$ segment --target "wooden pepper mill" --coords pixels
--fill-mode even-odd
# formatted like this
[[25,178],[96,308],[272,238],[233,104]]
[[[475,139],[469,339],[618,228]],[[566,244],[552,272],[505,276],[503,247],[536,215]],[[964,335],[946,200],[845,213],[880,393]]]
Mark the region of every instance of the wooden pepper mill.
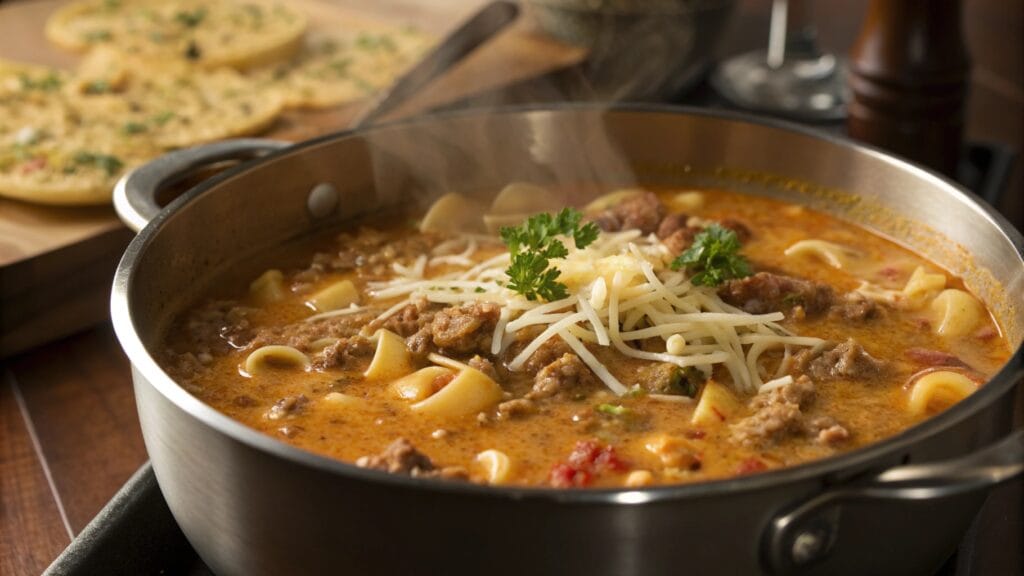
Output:
[[871,0],[861,32],[851,51],[849,80],[852,96],[848,111],[848,131],[852,137],[881,147],[952,176],[955,172],[962,144],[969,69],[969,59],[963,38],[961,0]]

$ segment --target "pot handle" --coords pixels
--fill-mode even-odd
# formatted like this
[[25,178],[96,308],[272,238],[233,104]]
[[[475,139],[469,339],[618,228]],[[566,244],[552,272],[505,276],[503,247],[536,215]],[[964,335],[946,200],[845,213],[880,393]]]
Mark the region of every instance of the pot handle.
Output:
[[249,138],[228,140],[175,151],[159,157],[127,173],[116,185],[113,196],[114,207],[119,217],[128,227],[137,232],[147,225],[163,208],[156,202],[157,195],[163,188],[184,178],[202,168],[226,161],[240,161],[255,158],[288,147],[290,143],[278,140]]
[[826,490],[771,521],[765,536],[765,560],[771,574],[787,574],[796,572],[826,557],[835,543],[839,525],[839,509],[843,503],[856,500],[936,500],[987,489],[1020,476],[1024,473],[1024,429],[1018,429],[998,442],[968,455],[944,461],[894,467],[863,481]]

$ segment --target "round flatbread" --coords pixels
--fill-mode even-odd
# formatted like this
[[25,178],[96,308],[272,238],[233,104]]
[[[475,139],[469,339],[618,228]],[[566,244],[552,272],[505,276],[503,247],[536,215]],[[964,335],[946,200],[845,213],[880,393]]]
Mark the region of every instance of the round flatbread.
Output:
[[198,70],[178,62],[155,66],[144,61],[115,55],[108,51],[99,50],[90,53],[82,63],[79,75],[69,83],[65,93],[71,107],[82,117],[116,126],[118,133],[148,139],[157,148],[172,149],[261,132],[275,122],[283,107],[280,95],[260,93],[246,77],[231,69]]
[[294,59],[248,72],[259,86],[281,93],[287,107],[304,108],[327,108],[359,100],[391,84],[433,45],[433,39],[412,29],[388,30],[379,31],[316,33],[309,34],[302,50]]
[[115,138],[104,125],[84,125],[76,128],[74,132],[59,138],[41,137],[30,143],[18,144],[0,144],[0,195],[37,203],[63,205],[92,205],[109,203],[114,186],[119,178],[130,169],[145,162],[155,155],[150,148],[148,155],[145,143]]
[[201,0],[77,0],[57,10],[46,22],[46,35],[51,41],[67,49],[82,51],[101,46],[111,47],[123,53],[156,61],[179,60],[207,68],[226,66],[237,68],[257,66],[289,57],[298,51],[307,25],[307,16],[283,2],[270,0],[220,0],[213,2]]

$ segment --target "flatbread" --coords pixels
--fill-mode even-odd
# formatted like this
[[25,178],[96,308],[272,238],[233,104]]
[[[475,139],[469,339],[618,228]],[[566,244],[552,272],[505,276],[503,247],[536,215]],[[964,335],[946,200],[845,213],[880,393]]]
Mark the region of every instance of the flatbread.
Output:
[[388,29],[360,31],[356,29],[345,29],[329,33],[310,33],[300,53],[291,60],[249,71],[249,76],[261,87],[281,94],[287,107],[298,108],[327,108],[360,100],[391,84],[434,45],[433,39],[413,29]]
[[260,93],[250,80],[232,69],[199,70],[181,63],[172,63],[156,66],[146,61],[123,56],[107,50],[94,50],[83,60],[78,76],[69,83],[65,93],[71,107],[82,117],[116,126],[119,132],[146,138],[160,149],[172,149],[261,132],[275,122],[283,107],[280,95]]
[[275,0],[77,0],[62,7],[47,20],[46,37],[59,46],[76,51],[83,51],[102,46],[113,48],[125,54],[156,61],[180,60],[206,68],[225,66],[243,68],[260,65],[286,58],[298,52],[307,24],[307,16],[283,2]]

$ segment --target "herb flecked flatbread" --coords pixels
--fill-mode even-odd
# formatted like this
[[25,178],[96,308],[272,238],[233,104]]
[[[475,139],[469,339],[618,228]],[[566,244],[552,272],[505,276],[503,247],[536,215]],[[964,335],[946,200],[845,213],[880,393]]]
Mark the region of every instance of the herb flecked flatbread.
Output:
[[301,52],[291,60],[253,70],[249,74],[258,84],[280,93],[284,98],[286,106],[296,108],[323,108],[340,105],[364,98],[394,82],[396,78],[420,58],[434,44],[430,38],[412,29],[380,30],[379,31],[315,33],[309,35]]
[[369,21],[347,20],[323,26],[326,30],[306,35],[307,16],[282,0],[75,0],[59,9],[47,20],[47,38],[63,47],[87,52],[73,72],[0,60],[0,195],[38,203],[80,205],[108,203],[116,181],[128,170],[173,149],[262,132],[275,122],[284,108],[326,108],[359,100],[390,84],[432,46],[434,40],[412,29],[390,27]]
[[[70,79],[68,74],[52,69],[0,61],[0,121],[0,195],[48,204],[95,204],[108,202],[113,184],[126,168],[126,161],[112,149],[119,145],[107,135],[107,131],[101,124],[85,125],[62,97],[62,91]],[[105,150],[96,149],[101,143]],[[143,150],[145,145],[134,149]]]
[[90,52],[80,66],[79,74],[68,86],[66,93],[70,105],[83,117],[108,119],[123,134],[146,136],[159,148],[172,149],[228,138],[258,133],[274,122],[282,110],[282,99],[276,94],[258,92],[250,80],[232,69],[200,70],[174,61],[160,66],[103,50]]
[[181,60],[206,68],[225,66],[243,68],[267,63],[291,56],[299,49],[307,24],[306,15],[280,1],[264,0],[79,0],[62,7],[47,20],[46,35],[51,41],[64,48],[81,51],[101,46],[107,46],[129,55],[158,61]]

